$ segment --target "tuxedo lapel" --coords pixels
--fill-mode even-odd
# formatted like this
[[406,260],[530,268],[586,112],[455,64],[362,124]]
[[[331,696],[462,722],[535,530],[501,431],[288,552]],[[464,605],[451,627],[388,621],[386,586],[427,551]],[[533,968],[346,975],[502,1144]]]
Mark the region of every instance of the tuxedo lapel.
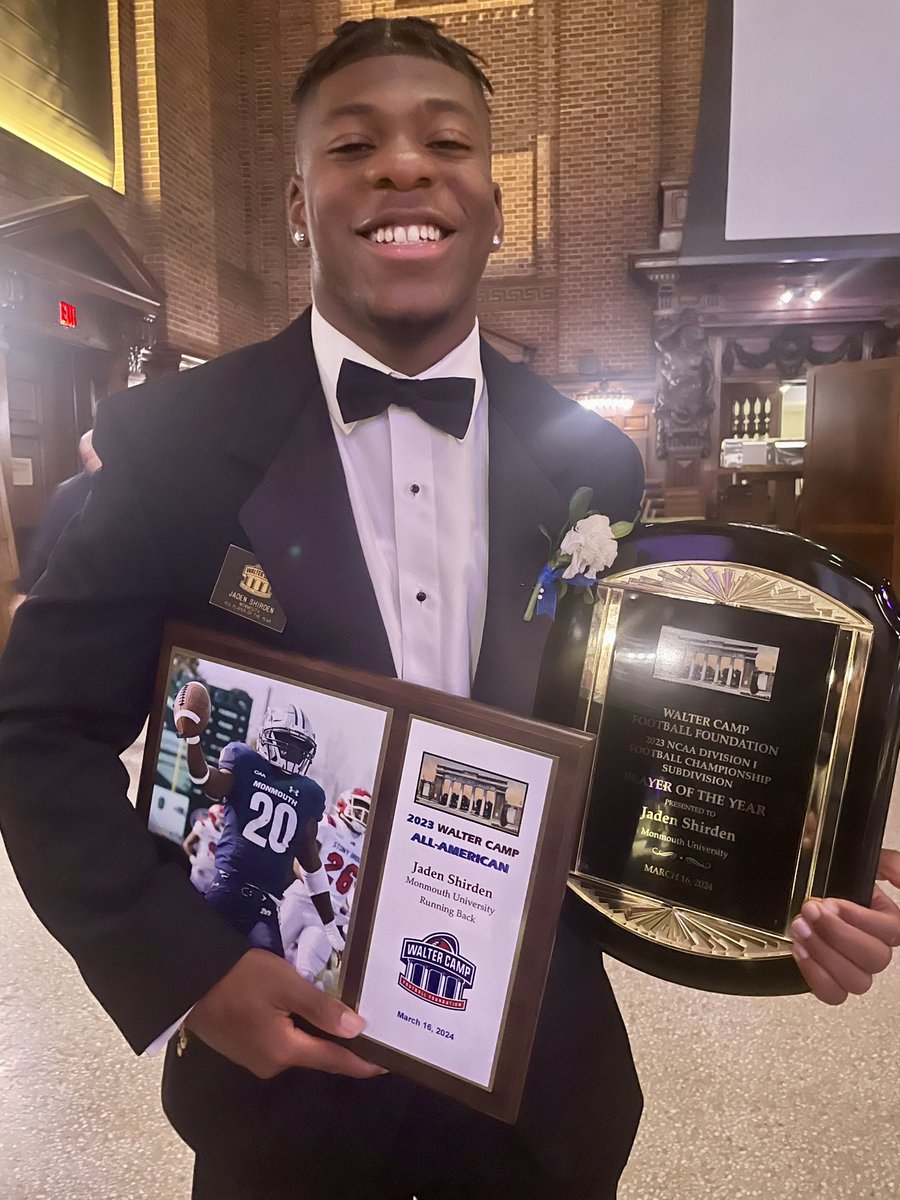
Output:
[[392,655],[357,532],[340,457],[316,367],[306,314],[291,329],[287,347],[274,345],[270,360],[255,382],[267,389],[250,403],[254,422],[232,432],[230,452],[262,469],[262,477],[239,511],[239,519],[288,619],[284,637],[291,647],[313,656],[387,675],[395,675]]
[[549,546],[538,525],[543,524],[552,530],[560,528],[566,518],[568,502],[544,473],[532,454],[524,430],[534,423],[535,398],[522,389],[521,377],[512,378],[508,362],[483,344],[482,353],[489,407],[489,559],[487,603],[483,639],[472,692],[475,699],[527,715],[531,715],[541,658],[550,625],[546,618],[524,622],[523,615],[537,576],[548,555]]
[[[313,355],[308,312],[263,350],[241,421],[232,429],[229,452],[256,467],[261,477],[238,513],[240,522],[287,616],[284,647],[386,675],[396,675],[392,655],[357,532],[339,454]],[[522,620],[531,589],[549,550],[538,525],[559,529],[566,517],[568,501],[541,468],[535,435],[541,424],[541,401],[528,390],[530,381],[484,343],[482,352],[489,406],[489,565],[485,627],[472,693],[478,700],[530,715],[543,651],[550,625],[546,619]]]

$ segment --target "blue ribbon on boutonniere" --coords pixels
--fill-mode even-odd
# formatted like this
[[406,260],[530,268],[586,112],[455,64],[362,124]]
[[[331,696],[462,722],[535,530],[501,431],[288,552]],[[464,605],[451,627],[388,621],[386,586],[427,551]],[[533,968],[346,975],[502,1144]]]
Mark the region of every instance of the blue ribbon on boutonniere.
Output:
[[[546,615],[555,620],[558,601],[561,594],[558,585],[562,578],[565,567],[551,568],[548,562],[542,569],[536,583],[537,597],[534,612],[536,616]],[[580,574],[563,582],[567,585],[587,589],[593,589],[597,579]],[[531,619],[526,615],[526,619]]]
[[558,602],[571,586],[582,590],[585,603],[592,604],[596,601],[596,586],[598,573],[611,567],[617,555],[617,541],[632,531],[635,522],[622,521],[612,525],[607,517],[590,508],[593,492],[591,488],[579,488],[570,501],[568,522],[555,538],[544,525],[540,526],[541,532],[547,537],[551,547],[550,557],[539,574],[523,617],[528,622],[536,615],[546,615],[554,620]]

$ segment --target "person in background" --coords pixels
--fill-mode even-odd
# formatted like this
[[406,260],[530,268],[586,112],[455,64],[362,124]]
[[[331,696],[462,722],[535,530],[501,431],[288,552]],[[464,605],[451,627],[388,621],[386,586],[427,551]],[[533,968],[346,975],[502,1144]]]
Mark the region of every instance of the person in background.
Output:
[[93,431],[89,430],[81,436],[78,445],[78,453],[82,466],[79,473],[65,480],[56,487],[48,502],[27,554],[11,603],[12,613],[22,603],[46,569],[51,554],[64,530],[74,516],[81,511],[89,493],[93,475],[101,466],[100,458],[93,449],[92,438]]

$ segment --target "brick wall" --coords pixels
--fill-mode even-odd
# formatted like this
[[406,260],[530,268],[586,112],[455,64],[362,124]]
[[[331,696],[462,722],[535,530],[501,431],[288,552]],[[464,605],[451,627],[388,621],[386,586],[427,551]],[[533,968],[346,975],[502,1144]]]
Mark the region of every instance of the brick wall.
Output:
[[39,201],[78,195],[88,195],[95,199],[106,214],[139,251],[143,253],[144,237],[140,182],[141,173],[137,121],[138,104],[134,48],[135,0],[118,0],[118,36],[115,40],[121,59],[123,122],[124,127],[126,191],[125,195],[88,178],[75,169],[0,129],[0,216],[11,213]]
[[228,347],[260,338],[264,332],[263,293],[260,276],[259,227],[257,140],[252,131],[256,93],[256,62],[253,52],[249,7],[238,0],[217,0],[214,8],[210,6],[208,19],[210,112],[212,144],[212,201],[211,212],[215,241],[215,288],[218,323],[217,342]]
[[161,340],[190,353],[210,356],[275,332],[285,324],[288,312],[284,244],[284,152],[283,99],[285,67],[280,55],[282,7],[278,0],[188,0],[118,0],[118,28],[114,43],[121,77],[124,195],[92,181],[51,156],[0,130],[0,215],[45,198],[82,194],[93,196],[164,286],[167,299],[158,334]]
[[[290,98],[303,64],[322,42],[329,40],[331,32],[342,20],[338,0],[281,0],[282,92],[283,176],[285,183],[290,179],[295,163],[295,123]],[[283,188],[278,237],[285,248],[285,258],[288,295],[288,315],[293,318],[308,305],[310,298],[308,252],[293,245],[287,234],[285,194]]]
[[575,376],[579,355],[592,354],[619,375],[651,378],[654,367],[651,339],[652,301],[628,276],[627,252],[654,246],[657,233],[657,190],[660,178],[689,174],[698,97],[706,0],[535,0],[531,3],[491,0],[425,5],[364,0],[342,0],[341,17],[420,15],[438,20],[447,33],[485,56],[496,92],[493,108],[495,176],[503,187],[507,229],[503,249],[491,259],[480,299],[483,325],[534,348],[536,369],[557,379]]
[[559,372],[573,373],[579,353],[595,352],[603,363],[620,370],[650,370],[648,328],[650,305],[646,296],[628,279],[627,251],[652,245],[656,222],[656,190],[659,172],[661,15],[659,3],[634,4],[629,0],[597,0],[592,4],[561,5],[559,27],[560,96],[559,177],[562,200],[558,211],[559,263]]
[[703,0],[664,0],[662,34],[662,73],[661,178],[675,180],[686,180],[690,177],[699,105],[706,4]]
[[119,0],[126,194],[116,194],[0,131],[0,213],[41,197],[86,193],[93,195],[158,275],[168,294],[165,339],[194,352],[215,353],[275,332],[308,302],[307,258],[286,236],[285,191],[293,156],[293,115],[287,100],[303,61],[341,19],[414,13],[439,20],[448,33],[485,55],[495,87],[494,118],[495,175],[504,187],[508,233],[502,250],[492,257],[480,297],[483,325],[535,349],[537,369],[555,379],[574,376],[579,355],[590,353],[619,374],[651,377],[650,300],[628,276],[627,253],[656,243],[658,181],[688,176],[698,101],[706,0],[454,0],[432,5],[354,0],[125,0]]

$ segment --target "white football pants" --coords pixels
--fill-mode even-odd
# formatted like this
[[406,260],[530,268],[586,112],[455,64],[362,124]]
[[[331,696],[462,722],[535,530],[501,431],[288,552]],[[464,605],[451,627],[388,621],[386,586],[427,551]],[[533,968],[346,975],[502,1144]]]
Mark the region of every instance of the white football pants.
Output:
[[302,977],[314,981],[330,959],[332,948],[324,929],[321,918],[305,888],[298,881],[290,885],[285,892],[279,915],[282,938],[286,957]]

